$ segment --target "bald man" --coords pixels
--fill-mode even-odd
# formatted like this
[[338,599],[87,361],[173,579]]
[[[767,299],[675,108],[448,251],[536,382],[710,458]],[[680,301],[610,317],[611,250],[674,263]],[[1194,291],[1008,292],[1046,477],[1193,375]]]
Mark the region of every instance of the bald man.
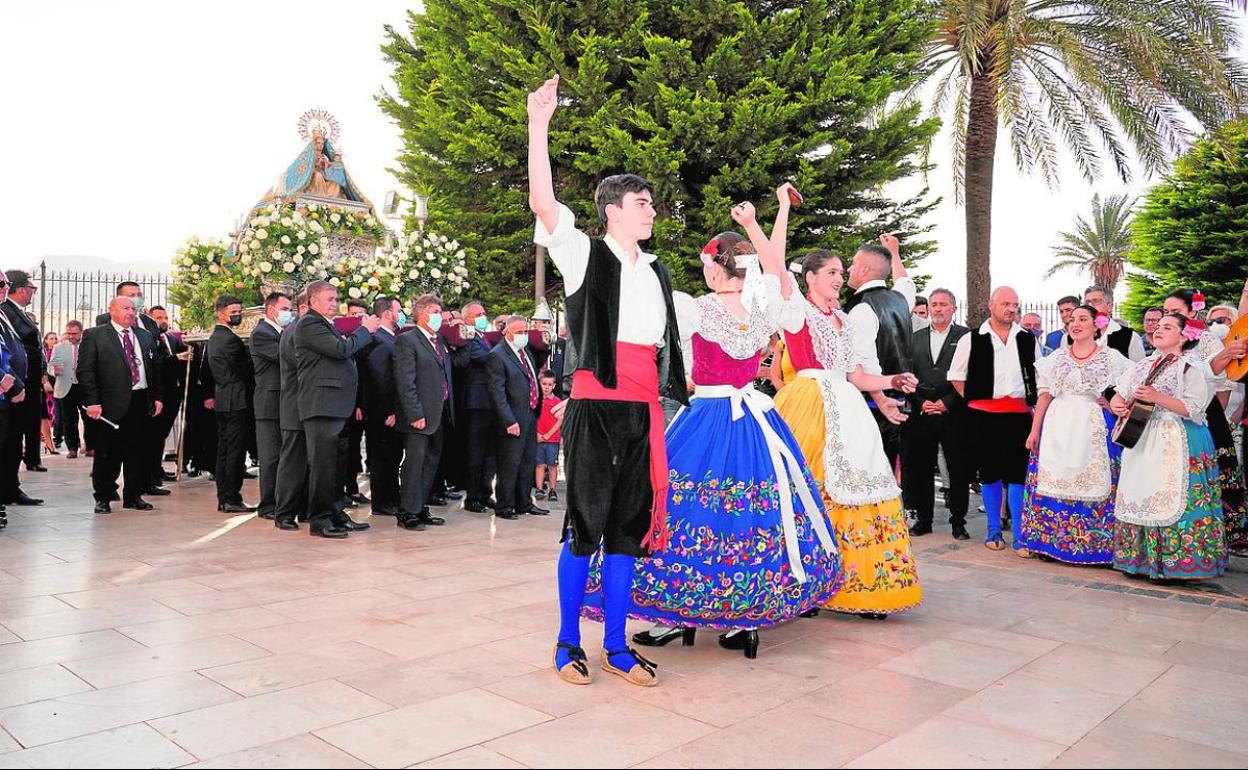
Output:
[[1026,557],[1029,553],[1019,536],[1024,486],[1029,456],[1025,444],[1031,425],[1031,410],[1038,398],[1035,363],[1042,353],[1037,338],[1017,323],[1020,299],[1011,287],[1000,287],[991,294],[988,319],[976,330],[959,339],[948,374],[949,381],[967,403],[970,433],[974,445],[987,520],[986,547],[993,551],[1005,549],[1001,514],[1003,499],[1008,498],[1013,528],[1013,546],[1016,554]]

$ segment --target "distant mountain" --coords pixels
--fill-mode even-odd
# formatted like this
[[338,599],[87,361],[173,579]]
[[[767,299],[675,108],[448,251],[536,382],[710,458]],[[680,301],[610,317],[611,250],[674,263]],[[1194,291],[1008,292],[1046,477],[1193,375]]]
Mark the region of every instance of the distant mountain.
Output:
[[[169,261],[145,259],[125,260],[125,261],[87,255],[62,255],[48,254],[43,259],[49,271],[73,271],[94,273],[98,271],[109,275],[116,274],[142,275],[160,273],[167,274],[173,269]],[[39,264],[22,266],[33,273],[37,273]]]

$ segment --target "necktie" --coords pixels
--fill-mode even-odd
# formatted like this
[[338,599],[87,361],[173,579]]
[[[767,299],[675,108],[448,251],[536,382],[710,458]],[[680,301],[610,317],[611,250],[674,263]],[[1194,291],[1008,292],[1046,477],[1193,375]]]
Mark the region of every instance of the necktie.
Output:
[[530,409],[535,409],[537,405],[537,388],[535,378],[531,367],[528,362],[526,357],[523,352],[517,350],[517,355],[520,359],[523,370],[524,369],[529,386],[529,405]]
[[447,382],[444,363],[444,354],[441,347],[440,339],[435,334],[431,339],[435,354],[439,362],[441,371],[443,386],[443,400],[446,401],[449,397],[449,383]]
[[128,330],[126,330],[121,333],[124,351],[130,373],[132,386],[137,385],[140,380],[140,374],[135,353],[134,343]]

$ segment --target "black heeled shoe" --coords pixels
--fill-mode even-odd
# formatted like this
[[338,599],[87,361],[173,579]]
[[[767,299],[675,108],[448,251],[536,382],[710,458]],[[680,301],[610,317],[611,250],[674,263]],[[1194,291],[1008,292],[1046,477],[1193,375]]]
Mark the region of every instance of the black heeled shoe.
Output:
[[820,607],[815,607],[805,612],[800,614],[800,617],[806,618],[810,618],[817,617],[820,613]]
[[661,634],[657,635],[651,634],[649,630],[640,632],[633,635],[632,640],[636,645],[652,647],[665,646],[676,638],[680,638],[684,647],[694,646],[696,634],[696,628],[672,628]]
[[882,621],[887,619],[887,614],[882,613],[865,612],[861,613],[858,613],[859,617],[869,620]]
[[719,644],[723,649],[742,650],[747,659],[755,659],[758,653],[759,637],[756,630],[749,630],[730,635],[726,634],[721,634],[718,639]]

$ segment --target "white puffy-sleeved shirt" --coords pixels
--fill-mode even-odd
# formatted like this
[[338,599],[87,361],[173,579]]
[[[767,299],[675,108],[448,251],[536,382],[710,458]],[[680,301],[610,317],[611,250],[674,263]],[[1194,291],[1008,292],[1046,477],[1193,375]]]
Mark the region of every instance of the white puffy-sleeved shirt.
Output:
[[[854,348],[866,357],[859,359],[866,373],[877,375],[883,374],[878,358],[876,340],[880,326],[878,317],[872,307],[864,302],[860,302],[847,313],[853,325],[855,338]],[[908,309],[913,310],[918,287],[910,277],[901,277],[894,281],[892,289],[902,295],[906,301]],[[857,289],[855,295],[860,294],[869,289],[888,286],[884,280],[875,280],[868,282]],[[870,354],[866,355],[866,348],[870,347]]]
[[[1026,398],[1025,384],[1019,361],[1017,341],[1019,333],[1023,331],[1022,327],[1016,323],[1011,326],[1007,341],[1003,341],[992,329],[988,320],[979,327],[978,333],[989,335],[994,349],[994,379],[993,398]],[[958,341],[948,373],[948,380],[966,382],[968,375],[972,338],[972,334],[965,334]],[[1039,341],[1032,335],[1028,334],[1029,344],[1035,345],[1035,360],[1039,361],[1042,357]]]
[[[608,233],[603,239],[620,263],[620,308],[616,341],[635,344],[661,346],[664,342],[666,327],[666,303],[657,274],[651,264],[658,258],[639,249],[636,263]],[[564,281],[565,295],[571,296],[584,285],[590,254],[590,237],[575,227],[575,216],[564,204],[558,204],[558,223],[553,232],[547,232],[540,218],[536,221],[534,243],[545,247]]]

